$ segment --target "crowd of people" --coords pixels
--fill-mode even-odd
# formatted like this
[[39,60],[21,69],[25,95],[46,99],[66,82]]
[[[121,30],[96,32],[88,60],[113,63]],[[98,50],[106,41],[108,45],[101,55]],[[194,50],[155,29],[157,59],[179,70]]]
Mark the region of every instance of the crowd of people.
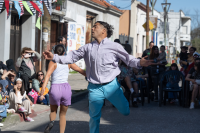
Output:
[[[38,61],[42,58],[40,54],[30,48],[24,47],[21,52],[21,56],[17,59],[16,66],[12,59],[6,60],[6,65],[2,62],[0,62],[0,105],[0,115],[1,119],[6,117],[7,113],[13,113],[17,112],[24,113],[25,121],[30,122],[35,121],[30,117],[31,109],[36,103],[50,106],[51,111],[50,116],[50,122],[46,128],[45,131],[49,132],[53,126],[56,116],[58,106],[60,106],[60,131],[64,132],[66,123],[65,116],[69,105],[71,105],[71,88],[67,82],[69,70],[70,68],[85,76],[89,83],[88,90],[89,88],[90,120],[90,131],[98,131],[100,118],[99,110],[101,110],[103,104],[102,100],[106,98],[124,115],[129,115],[129,106],[137,107],[141,100],[139,93],[140,88],[145,85],[150,87],[150,90],[154,92],[154,101],[158,101],[158,96],[159,82],[160,78],[165,71],[181,71],[190,83],[190,90],[192,91],[192,95],[190,109],[194,109],[195,101],[198,95],[200,96],[200,54],[196,52],[196,48],[190,46],[189,53],[187,52],[188,48],[184,46],[181,47],[180,62],[181,70],[175,62],[168,68],[164,67],[168,64],[166,57],[165,46],[161,46],[160,49],[151,42],[149,44],[149,49],[147,49],[143,52],[142,57],[134,58],[130,56],[132,52],[130,44],[121,44],[119,39],[115,39],[114,43],[106,39],[111,35],[112,27],[108,27],[108,24],[101,22],[97,22],[93,28],[93,32],[98,25],[102,25],[108,29],[102,31],[103,40],[97,42],[99,38],[96,36],[95,47],[102,42],[104,44],[108,43],[114,46],[108,46],[102,45],[107,49],[117,52],[113,49],[115,44],[119,42],[117,57],[115,57],[108,53],[105,54],[101,57],[97,57],[95,52],[92,53],[91,59],[85,55],[92,48],[88,45],[70,53],[69,55],[66,55],[66,47],[65,49],[66,39],[63,37],[58,37],[58,44],[53,47],[52,52],[47,52],[43,53],[45,58],[52,61],[48,62],[48,70],[46,75],[41,71],[36,72],[34,62]],[[83,70],[74,64],[72,64],[82,58],[85,58],[86,66],[90,66],[90,69]],[[169,92],[168,97],[170,103],[176,102],[177,96],[178,94],[173,92]],[[177,81],[176,84],[166,83],[166,87],[172,89],[180,86]],[[119,96],[108,97],[104,94],[111,93],[115,91],[115,95]],[[122,97],[121,90],[115,90],[121,86],[125,89]],[[108,93],[106,88],[113,87],[113,91],[111,88]],[[107,60],[100,60],[100,58],[107,58]],[[19,68],[19,71],[16,71],[15,66]],[[146,83],[148,77],[149,79],[149,84]],[[30,87],[30,81],[32,81],[32,87]],[[103,91],[107,93],[99,94]],[[117,68],[120,67],[121,73]],[[92,36],[95,37],[95,31]],[[116,58],[120,59],[119,61],[114,59]],[[94,62],[92,66],[90,62]],[[96,74],[100,72],[100,76]],[[147,67],[140,67],[142,66],[149,66]],[[101,98],[97,96],[102,95]],[[102,87],[101,91],[98,90]],[[144,60],[150,60],[148,62]],[[98,99],[98,104],[96,100],[96,99]],[[1,127],[4,124],[0,124]],[[124,95],[127,100],[125,100]],[[127,103],[128,100],[129,105]]]

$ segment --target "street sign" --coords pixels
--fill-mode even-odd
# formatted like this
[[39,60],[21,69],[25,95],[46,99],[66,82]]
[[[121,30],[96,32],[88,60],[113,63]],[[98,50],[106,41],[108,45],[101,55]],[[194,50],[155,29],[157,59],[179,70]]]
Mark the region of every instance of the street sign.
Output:
[[[164,33],[164,31],[165,23],[160,21],[158,24],[158,29],[159,33]],[[166,22],[166,34],[169,34],[169,22]]]
[[[154,27],[153,23],[149,20],[149,30],[152,30]],[[146,31],[146,21],[143,25],[143,26]]]
[[153,23],[154,29],[157,29],[157,22],[158,18],[159,17],[150,15],[149,17],[151,22]]

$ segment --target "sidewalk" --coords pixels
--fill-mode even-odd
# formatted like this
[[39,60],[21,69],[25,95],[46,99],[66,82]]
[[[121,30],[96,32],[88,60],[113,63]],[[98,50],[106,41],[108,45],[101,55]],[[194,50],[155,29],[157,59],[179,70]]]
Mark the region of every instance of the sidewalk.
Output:
[[[72,98],[71,100],[72,104],[83,99],[87,96],[88,93],[87,88],[88,83],[85,79],[85,77],[79,74],[70,74],[69,77],[68,81],[71,87],[72,91]],[[9,127],[10,126],[16,125],[17,123],[25,121],[24,120],[23,115],[18,113],[13,114],[9,115],[8,115],[4,122],[3,121],[4,126],[1,128],[0,129],[4,129]],[[37,116],[45,113],[49,113],[50,107],[46,105],[35,104],[33,108],[32,109],[32,115],[31,113],[30,117],[33,118]]]

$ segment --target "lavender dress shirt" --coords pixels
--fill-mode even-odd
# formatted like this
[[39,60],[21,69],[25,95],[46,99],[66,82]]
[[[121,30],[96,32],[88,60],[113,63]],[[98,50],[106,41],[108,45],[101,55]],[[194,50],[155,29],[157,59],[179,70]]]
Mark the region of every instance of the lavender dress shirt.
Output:
[[87,80],[92,83],[95,84],[101,84],[105,83],[110,82],[116,78],[116,76],[120,74],[120,70],[118,66],[118,63],[119,59],[120,59],[128,65],[128,66],[138,68],[140,67],[140,59],[136,59],[136,58],[128,54],[124,48],[119,44],[111,41],[107,38],[104,38],[100,44],[99,45],[97,41],[94,41],[81,47],[77,50],[72,51],[65,56],[59,56],[56,54],[54,54],[53,61],[63,64],[72,64],[83,58],[84,58],[86,65],[86,70]]

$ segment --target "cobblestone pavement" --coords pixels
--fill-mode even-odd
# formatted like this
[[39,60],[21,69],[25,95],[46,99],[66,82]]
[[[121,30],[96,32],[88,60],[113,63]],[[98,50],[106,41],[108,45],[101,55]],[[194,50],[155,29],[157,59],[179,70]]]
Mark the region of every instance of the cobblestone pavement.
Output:
[[[102,115],[100,129],[100,133],[159,133],[200,133],[200,128],[199,123],[200,117],[199,112],[200,112],[199,108],[192,110],[185,108],[181,107],[177,104],[173,105],[167,104],[167,106],[158,107],[158,103],[152,102],[149,104],[145,103],[143,107],[141,105],[137,108],[130,107],[130,116],[124,116],[119,113],[116,108],[112,107],[111,103],[108,101],[106,101],[106,106],[103,107],[102,111]],[[87,98],[83,100],[76,103],[71,106],[68,111],[66,116],[67,120],[67,124],[65,133],[89,133],[89,123],[88,106],[88,102]],[[34,120],[36,121],[30,123],[26,122],[19,123],[19,124],[6,130],[1,132],[10,133],[42,133],[49,120],[49,113],[48,113],[37,116]],[[58,116],[51,133],[59,133],[59,123]]]

